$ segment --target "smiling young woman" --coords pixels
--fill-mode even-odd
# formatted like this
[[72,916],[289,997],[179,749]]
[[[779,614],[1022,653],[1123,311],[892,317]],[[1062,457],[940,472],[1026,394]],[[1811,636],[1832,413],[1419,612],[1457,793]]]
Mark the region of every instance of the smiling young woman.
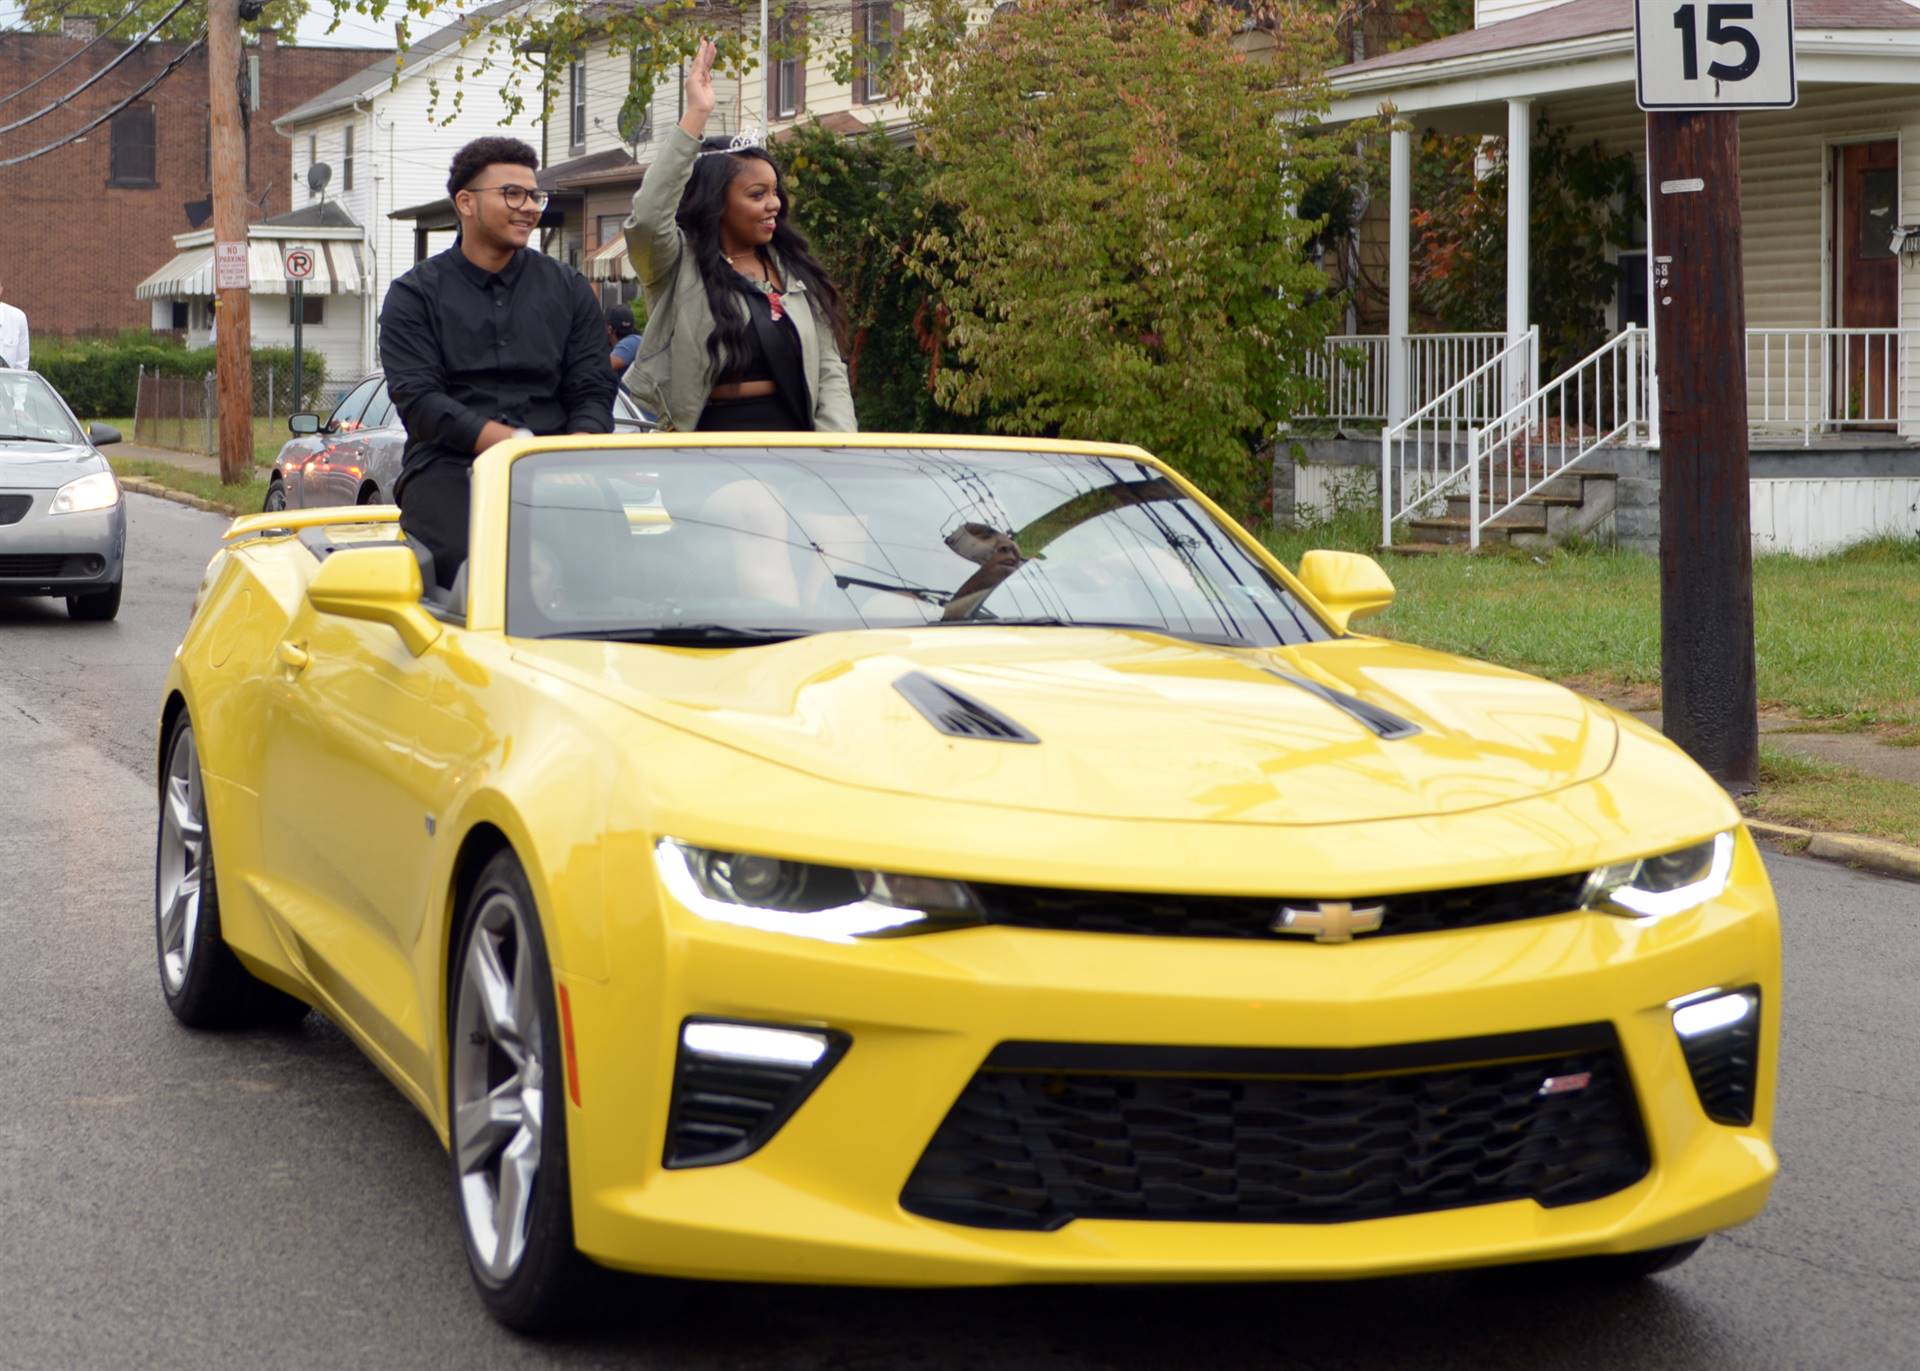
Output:
[[857,430],[844,356],[844,321],[838,293],[788,218],[789,201],[779,168],[763,148],[702,136],[715,104],[712,82],[713,44],[704,41],[686,81],[686,109],[636,193],[624,236],[648,303],[648,329],[626,383],[640,401],[656,411],[664,428],[744,431]]

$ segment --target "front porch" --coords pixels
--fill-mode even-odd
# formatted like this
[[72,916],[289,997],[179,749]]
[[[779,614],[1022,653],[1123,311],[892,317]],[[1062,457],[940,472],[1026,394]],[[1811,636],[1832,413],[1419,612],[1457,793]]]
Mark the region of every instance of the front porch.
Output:
[[[1551,534],[1574,490],[1614,476],[1613,505],[1588,525],[1630,545],[1647,545],[1631,484],[1658,470],[1659,371],[1648,319],[1659,307],[1661,250],[1648,231],[1609,249],[1619,284],[1598,347],[1558,375],[1542,374],[1539,336],[1530,317],[1531,131],[1541,118],[1645,169],[1645,116],[1634,106],[1632,8],[1625,0],[1572,0],[1333,72],[1333,121],[1351,123],[1391,114],[1386,222],[1386,331],[1331,337],[1314,363],[1315,403],[1291,425],[1294,434],[1367,435],[1385,543],[1459,530],[1463,541]],[[1745,357],[1749,440],[1755,455],[1755,541],[1809,547],[1828,535],[1764,533],[1761,514],[1782,492],[1761,482],[1881,482],[1865,505],[1919,532],[1920,432],[1920,10],[1896,0],[1802,0],[1795,37],[1802,99],[1797,109],[1743,114],[1741,157],[1746,331]],[[1419,132],[1479,135],[1507,172],[1504,330],[1417,334],[1412,328],[1413,158]],[[1323,504],[1318,475],[1304,475],[1296,504]],[[1804,490],[1795,508],[1823,505],[1845,492]],[[1343,448],[1313,441],[1310,465],[1344,466],[1318,459]]]

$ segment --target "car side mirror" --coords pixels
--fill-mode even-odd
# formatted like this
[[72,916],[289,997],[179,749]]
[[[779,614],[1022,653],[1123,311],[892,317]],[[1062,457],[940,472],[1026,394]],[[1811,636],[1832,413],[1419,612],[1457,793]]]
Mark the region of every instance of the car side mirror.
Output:
[[120,443],[123,435],[115,426],[103,424],[89,424],[87,431],[88,440],[93,446],[98,447]]
[[1394,602],[1395,590],[1389,577],[1373,558],[1359,554],[1326,550],[1312,550],[1302,556],[1297,577],[1324,610],[1336,631],[1346,633],[1350,621],[1382,612]]
[[290,415],[287,422],[289,431],[298,436],[306,436],[318,433],[321,428],[321,422],[318,415],[310,413],[297,413]]
[[344,549],[327,556],[307,588],[307,598],[316,610],[341,617],[384,624],[394,629],[412,654],[418,657],[439,638],[443,627],[421,606],[422,585],[419,562],[411,548],[398,544]]

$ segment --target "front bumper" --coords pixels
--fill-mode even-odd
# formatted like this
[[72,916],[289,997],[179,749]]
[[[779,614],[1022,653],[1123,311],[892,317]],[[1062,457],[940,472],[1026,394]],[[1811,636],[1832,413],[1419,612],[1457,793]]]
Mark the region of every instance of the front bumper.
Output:
[[0,526],[0,596],[58,596],[102,591],[122,579],[126,536],[125,497],[109,509],[53,516],[44,512],[55,492],[50,489],[8,493],[32,496],[32,504],[22,519]]
[[[1731,888],[1714,904],[1654,923],[1580,913],[1489,928],[1322,945],[1186,940],[989,928],[840,946],[725,926],[667,907],[653,940],[638,921],[619,928],[608,981],[566,978],[580,1099],[567,1111],[578,1245],[606,1265],[675,1276],[899,1285],[1340,1278],[1638,1250],[1684,1241],[1750,1219],[1763,1207],[1778,1163],[1769,1143],[1779,1003],[1777,915],[1758,855],[1742,833]],[[1515,1033],[1594,1023],[1611,1024],[1637,1100],[1650,1163],[1642,1178],[1604,1197],[1548,1209],[1530,1199],[1338,1223],[1206,1222],[1078,1218],[1054,1231],[1005,1231],[924,1218],[902,1206],[902,1189],[955,1100],[997,1047],[1009,1041],[1338,1050]],[[670,1170],[661,1163],[680,1024],[696,1016],[827,1028],[849,1035],[852,1045],[792,1117],[756,1153],[723,1165]],[[1673,1029],[1669,1002],[1714,986],[1757,985],[1764,1005],[1754,1123],[1731,1127],[1706,1117]]]

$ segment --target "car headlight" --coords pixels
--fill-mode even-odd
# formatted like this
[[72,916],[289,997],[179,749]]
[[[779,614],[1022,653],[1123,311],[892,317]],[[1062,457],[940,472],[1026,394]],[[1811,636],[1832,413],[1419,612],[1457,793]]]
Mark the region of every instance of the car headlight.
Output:
[[97,472],[64,484],[56,493],[49,508],[50,515],[101,510],[113,507],[120,498],[120,488],[112,472]]
[[1721,895],[1729,884],[1735,841],[1730,832],[1720,834],[1704,842],[1656,856],[1606,866],[1594,871],[1588,880],[1583,906],[1630,917],[1656,918],[1683,912]]
[[706,918],[766,930],[841,942],[857,938],[914,934],[982,923],[984,917],[973,891],[963,883],[945,879],[893,874],[808,863],[754,854],[717,851],[662,838],[655,847],[656,866],[669,893],[686,908]]

